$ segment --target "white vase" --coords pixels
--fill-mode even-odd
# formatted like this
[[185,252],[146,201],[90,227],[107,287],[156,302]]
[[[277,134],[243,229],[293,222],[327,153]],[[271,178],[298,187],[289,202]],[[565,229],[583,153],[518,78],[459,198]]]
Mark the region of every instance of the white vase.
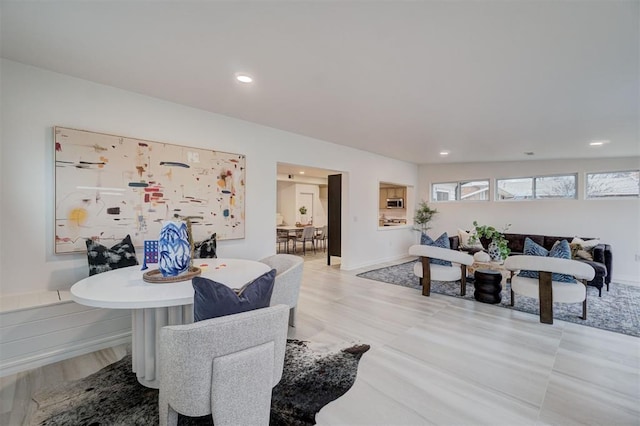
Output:
[[488,248],[488,253],[491,259],[491,261],[498,262],[502,261],[502,259],[500,251],[498,246],[493,240],[489,243]]

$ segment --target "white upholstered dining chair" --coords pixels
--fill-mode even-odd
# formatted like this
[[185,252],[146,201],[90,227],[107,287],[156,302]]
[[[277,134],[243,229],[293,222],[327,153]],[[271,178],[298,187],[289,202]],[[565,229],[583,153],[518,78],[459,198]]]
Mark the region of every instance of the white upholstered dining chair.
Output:
[[276,270],[276,275],[270,305],[284,304],[290,306],[289,323],[290,327],[295,327],[295,318],[302,279],[304,260],[298,256],[286,254],[278,254],[259,260],[264,263]]
[[288,306],[278,305],[215,318],[184,325],[161,327],[159,345],[160,378],[159,399],[159,422],[161,426],[177,424],[178,413],[193,417],[211,415],[216,426],[247,425],[269,425],[272,389],[281,380],[286,346]]
[[[421,260],[414,265],[414,274],[419,277],[422,285],[422,293],[425,297],[430,295],[431,281],[460,281],[460,293],[463,297],[466,292],[466,268],[473,264],[474,259],[471,255],[458,251],[434,246],[424,245],[412,245],[409,249],[409,254],[413,256],[420,256]],[[441,265],[430,263],[430,259],[438,259],[451,262],[451,266]]]
[[[582,320],[586,319],[587,315],[586,282],[592,280],[595,274],[594,268],[589,264],[573,260],[551,257],[524,255],[515,255],[507,258],[504,263],[504,268],[513,272],[525,270],[538,271],[538,278],[530,278],[512,274],[511,281],[511,305],[514,306],[514,298],[516,294],[538,299],[540,308],[540,322],[553,325],[553,303],[577,303],[582,302],[583,306]],[[570,275],[581,281],[574,283],[561,282],[552,280],[552,273]]]

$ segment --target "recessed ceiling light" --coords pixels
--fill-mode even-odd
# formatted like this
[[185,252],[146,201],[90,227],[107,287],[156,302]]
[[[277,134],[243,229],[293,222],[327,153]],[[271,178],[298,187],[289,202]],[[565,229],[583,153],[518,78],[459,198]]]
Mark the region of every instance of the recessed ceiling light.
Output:
[[601,146],[610,142],[607,140],[596,140],[598,141],[593,141],[588,144],[591,146]]
[[250,76],[246,74],[242,73],[237,73],[236,76],[235,76],[238,81],[244,83],[251,83],[253,80],[254,79]]
[[306,173],[304,171],[300,171],[299,174],[303,175]]
[[449,155],[449,151],[442,151],[438,154],[440,154],[440,156],[447,156]]

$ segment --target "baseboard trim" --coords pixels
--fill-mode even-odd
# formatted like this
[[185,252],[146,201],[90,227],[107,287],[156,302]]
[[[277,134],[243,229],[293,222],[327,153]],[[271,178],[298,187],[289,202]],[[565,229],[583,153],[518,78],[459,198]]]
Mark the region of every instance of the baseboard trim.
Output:
[[4,377],[10,375],[40,367],[60,361],[104,349],[126,343],[131,343],[131,331],[126,332],[88,341],[80,344],[71,345],[52,351],[45,353],[40,353],[17,360],[4,363],[0,365],[0,377]]
[[396,262],[402,260],[409,261],[416,258],[411,256],[406,253],[401,254],[382,259],[379,259],[355,265],[349,265],[346,267],[343,265],[341,265],[341,269],[346,271],[350,271],[367,268],[373,267],[378,268],[383,266],[380,265],[389,262]]

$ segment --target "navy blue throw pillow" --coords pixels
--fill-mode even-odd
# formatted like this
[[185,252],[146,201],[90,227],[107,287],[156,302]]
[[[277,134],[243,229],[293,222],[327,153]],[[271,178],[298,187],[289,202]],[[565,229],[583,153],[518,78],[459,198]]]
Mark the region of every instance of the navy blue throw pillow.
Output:
[[[567,240],[560,240],[556,242],[550,251],[539,245],[529,238],[525,238],[523,254],[537,256],[562,258],[567,259],[571,259],[571,249]],[[552,281],[571,283],[575,283],[576,281],[572,276],[564,274],[552,273]],[[518,273],[518,276],[537,279],[539,278],[538,271],[523,270]]]
[[194,258],[217,258],[216,249],[217,251],[216,233],[213,233],[209,238],[203,241],[198,242],[194,242]]
[[192,282],[194,290],[194,322],[244,312],[269,306],[277,270],[273,269],[243,286],[240,290],[235,290],[215,281],[201,277],[193,277]]
[[[447,249],[450,249],[450,243],[449,238],[447,233],[445,232],[436,239],[435,241],[430,238],[426,233],[422,233],[421,238],[421,245],[435,246]],[[445,266],[452,266],[452,263],[449,261],[437,259],[430,258],[430,263],[433,264]]]
[[87,254],[90,276],[111,270],[125,267],[138,265],[134,247],[129,234],[121,242],[109,248],[91,239],[86,239]]

